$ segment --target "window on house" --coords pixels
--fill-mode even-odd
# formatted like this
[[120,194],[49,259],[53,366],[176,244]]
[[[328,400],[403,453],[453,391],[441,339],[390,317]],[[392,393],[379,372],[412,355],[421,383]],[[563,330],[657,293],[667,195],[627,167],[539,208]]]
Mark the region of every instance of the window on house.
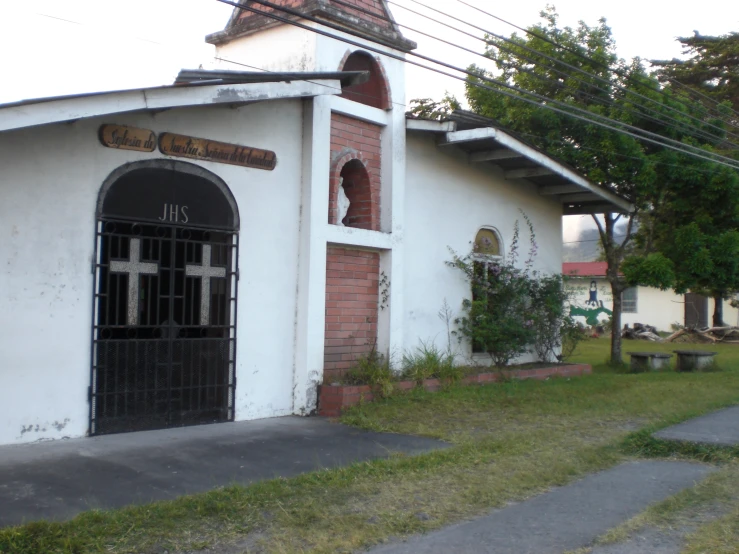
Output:
[[493,259],[499,258],[501,255],[500,241],[497,234],[494,230],[487,228],[483,228],[477,233],[474,245],[475,253],[482,257],[490,257]]
[[[498,265],[502,257],[502,253],[501,242],[496,231],[489,228],[482,228],[478,232],[475,238],[474,247],[474,252],[475,256],[474,267],[475,276],[478,283],[487,281],[496,278],[498,274]],[[485,293],[481,291],[479,286],[472,286],[472,300],[480,300]],[[472,347],[473,353],[484,353],[485,350],[483,346],[473,341]]]
[[622,313],[637,313],[637,287],[628,288],[622,292]]

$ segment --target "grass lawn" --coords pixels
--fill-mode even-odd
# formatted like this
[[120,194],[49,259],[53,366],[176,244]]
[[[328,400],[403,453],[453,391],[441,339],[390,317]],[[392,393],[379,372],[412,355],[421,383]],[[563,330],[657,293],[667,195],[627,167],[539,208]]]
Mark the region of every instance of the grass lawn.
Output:
[[[625,340],[622,349],[624,362],[628,363],[629,357],[626,353],[630,351],[664,352],[671,353],[676,350],[696,350],[716,351],[720,354],[714,358],[719,367],[731,368],[739,370],[739,345],[723,344],[714,345],[710,344],[675,343],[656,343],[645,341]],[[580,344],[576,353],[573,357],[573,361],[588,363],[592,365],[595,372],[613,372],[613,368],[608,365],[607,361],[610,351],[610,339],[601,338],[588,340]],[[673,355],[671,362],[674,366],[676,355]]]
[[[662,426],[739,402],[739,345],[719,345],[716,360],[725,371],[699,374],[656,373],[632,375],[615,372],[605,364],[609,342],[601,338],[584,343],[572,361],[592,363],[597,373],[585,378],[503,383],[481,387],[457,387],[435,394],[420,391],[352,409],[341,421],[372,430],[419,434],[452,441],[454,448],[413,458],[399,457],[243,487],[236,486],[166,502],[106,512],[89,512],[62,524],[39,523],[0,530],[0,551],[14,554],[108,552],[172,553],[234,544],[248,552],[348,552],[398,536],[430,530],[527,497],[638,455],[638,448],[624,449],[624,438],[638,429]],[[694,348],[686,345],[661,345],[626,341],[624,351]],[[706,531],[711,541],[722,533],[735,543],[736,520],[717,522],[717,532]]]

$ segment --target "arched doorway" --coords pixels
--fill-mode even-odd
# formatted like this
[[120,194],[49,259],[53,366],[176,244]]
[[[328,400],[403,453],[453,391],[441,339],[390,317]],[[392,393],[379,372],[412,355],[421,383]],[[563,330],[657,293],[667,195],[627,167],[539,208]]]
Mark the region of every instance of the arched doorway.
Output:
[[234,419],[237,269],[239,219],[235,202],[226,184],[213,174],[193,164],[161,160],[128,164],[112,173],[101,188],[96,219],[96,255],[93,309],[92,365],[90,393],[90,434],[94,435],[230,421]]

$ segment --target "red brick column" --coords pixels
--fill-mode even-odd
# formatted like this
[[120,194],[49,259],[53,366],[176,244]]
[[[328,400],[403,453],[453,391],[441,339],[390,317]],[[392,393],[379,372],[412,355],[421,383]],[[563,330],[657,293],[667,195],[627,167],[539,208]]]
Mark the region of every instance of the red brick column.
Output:
[[379,253],[375,252],[330,246],[327,252],[327,275],[324,374],[324,383],[328,383],[345,372],[357,358],[370,352],[377,341],[377,324],[379,304]]

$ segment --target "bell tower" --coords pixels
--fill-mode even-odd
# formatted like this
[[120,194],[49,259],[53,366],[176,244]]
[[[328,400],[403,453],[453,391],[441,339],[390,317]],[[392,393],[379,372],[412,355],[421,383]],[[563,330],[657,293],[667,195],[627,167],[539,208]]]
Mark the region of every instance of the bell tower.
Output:
[[388,353],[403,350],[403,307],[404,211],[406,170],[405,55],[417,46],[402,35],[385,0],[270,0],[268,7],[252,0],[241,0],[224,30],[208,36],[206,40],[215,46],[221,70],[248,71],[331,73],[339,71],[367,72],[367,80],[340,88],[326,88],[324,93],[303,101],[305,158],[302,188],[303,201],[296,338],[294,398],[294,413],[309,413],[316,408],[315,385],[339,378],[362,358],[376,352]]
[[[235,8],[231,17],[224,30],[207,36],[206,42],[215,45],[221,68],[248,71],[255,68],[278,72],[297,71],[335,71],[343,68],[338,66],[335,54],[338,48],[341,52],[340,61],[344,56],[345,50],[352,47],[341,42],[272,18],[270,14],[358,42],[398,54],[402,54],[416,48],[416,44],[403,36],[388,7],[386,0],[271,0],[271,4],[282,7],[294,13],[290,13],[249,0],[239,0],[240,7]],[[239,68],[239,63],[249,66]],[[315,21],[326,22],[325,26]]]
[[[345,28],[348,34],[364,38],[399,51],[408,51],[416,48],[416,44],[403,37],[388,7],[386,0],[271,0],[272,4]],[[285,25],[285,23],[269,17],[268,13],[293,21],[311,24],[314,23],[292,14],[248,0],[239,0],[241,7],[235,9],[225,29],[207,36],[206,41],[219,47],[227,43],[262,32],[272,28]]]

